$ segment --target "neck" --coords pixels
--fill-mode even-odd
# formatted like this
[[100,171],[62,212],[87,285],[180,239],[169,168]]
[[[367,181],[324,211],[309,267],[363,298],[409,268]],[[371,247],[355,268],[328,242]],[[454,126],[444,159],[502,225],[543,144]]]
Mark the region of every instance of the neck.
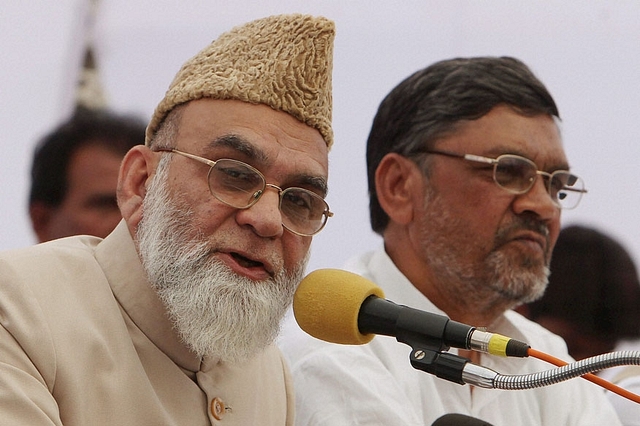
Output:
[[418,288],[434,305],[447,314],[451,319],[459,322],[477,327],[485,327],[490,328],[504,313],[504,312],[512,307],[512,303],[506,301],[498,295],[493,292],[486,289],[474,289],[472,294],[464,294],[471,293],[458,283],[447,283],[442,281],[429,285],[422,285]]

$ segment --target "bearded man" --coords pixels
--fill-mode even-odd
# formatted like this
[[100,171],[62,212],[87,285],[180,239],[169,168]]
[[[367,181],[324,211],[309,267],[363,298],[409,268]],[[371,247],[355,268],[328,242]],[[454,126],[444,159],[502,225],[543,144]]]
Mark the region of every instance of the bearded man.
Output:
[[[525,64],[514,58],[481,57],[444,60],[411,75],[392,90],[382,102],[373,122],[367,145],[371,227],[384,238],[384,247],[354,258],[346,267],[378,284],[390,300],[523,341],[537,349],[570,360],[562,339],[510,310],[541,295],[546,286],[552,249],[560,231],[560,210],[574,208],[585,191],[582,180],[570,171],[560,136],[558,111],[552,96]],[[308,426],[397,425],[430,425],[443,415],[457,413],[482,419],[493,425],[586,425],[619,424],[600,387],[578,380],[526,391],[502,391],[459,385],[413,369],[409,361],[410,348],[382,335],[365,346],[340,346],[309,339],[291,326],[280,344],[291,363],[296,391],[296,424]],[[528,374],[552,367],[534,359],[506,358],[470,352],[460,354],[503,375]]]
[[293,425],[293,397],[289,373],[273,339],[306,265],[312,236],[321,230],[332,213],[324,199],[327,193],[328,151],[334,139],[331,127],[331,77],[334,24],[325,18],[302,15],[282,15],[261,19],[235,28],[221,36],[184,65],[159,104],[146,131],[146,144],[134,147],[125,155],[119,172],[117,198],[123,221],[104,239],[84,236],[68,238],[0,254],[0,410],[4,424],[34,425],[209,425],[222,421],[229,425]]

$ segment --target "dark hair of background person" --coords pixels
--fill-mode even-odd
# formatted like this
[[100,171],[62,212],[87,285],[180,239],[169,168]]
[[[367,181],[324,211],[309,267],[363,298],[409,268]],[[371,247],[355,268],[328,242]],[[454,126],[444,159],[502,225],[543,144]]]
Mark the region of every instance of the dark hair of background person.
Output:
[[523,62],[511,57],[482,57],[478,58],[460,58],[438,62],[411,75],[390,92],[381,104],[374,118],[367,145],[367,163],[371,226],[376,233],[382,234],[390,219],[379,204],[375,190],[375,172],[382,158],[391,151],[410,158],[425,148],[432,148],[436,140],[456,131],[460,122],[478,119],[500,104],[506,104],[525,116],[545,114],[559,118],[559,113],[553,98],[541,82]]
[[102,109],[78,108],[70,119],[63,123],[39,141],[34,152],[31,170],[31,184],[29,196],[29,206],[37,201],[51,207],[58,207],[65,198],[67,187],[67,174],[72,155],[82,147],[90,145],[99,145],[123,157],[126,152],[135,145],[144,144],[146,123],[143,119],[127,115],[121,115]]
[[561,231],[555,247],[550,266],[551,272],[549,284],[543,297],[518,309],[528,317],[565,338],[569,352],[576,360],[614,350],[617,342],[624,339],[636,339],[640,337],[640,284],[635,263],[624,247],[614,239],[598,230],[584,226],[574,225],[565,228]]

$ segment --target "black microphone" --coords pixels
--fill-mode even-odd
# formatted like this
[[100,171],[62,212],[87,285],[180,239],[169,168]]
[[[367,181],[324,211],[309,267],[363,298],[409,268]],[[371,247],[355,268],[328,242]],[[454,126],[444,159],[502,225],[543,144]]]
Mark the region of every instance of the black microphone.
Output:
[[348,344],[363,344],[368,342],[377,334],[396,337],[398,341],[409,345],[438,352],[447,350],[451,347],[470,349],[495,355],[523,357],[528,356],[529,345],[500,335],[479,330],[474,327],[451,320],[445,316],[419,310],[394,303],[385,299],[383,291],[373,283],[360,275],[337,269],[320,269],[309,274],[301,282],[294,296],[293,309],[296,320],[303,330],[314,337],[333,343]]
[[437,419],[431,426],[492,426],[491,424],[479,419],[461,414],[455,413],[446,414]]

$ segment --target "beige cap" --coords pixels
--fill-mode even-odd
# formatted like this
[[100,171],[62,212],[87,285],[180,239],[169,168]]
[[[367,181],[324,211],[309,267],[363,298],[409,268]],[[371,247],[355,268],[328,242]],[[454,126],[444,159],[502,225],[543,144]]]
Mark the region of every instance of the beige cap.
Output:
[[332,70],[335,24],[326,18],[297,14],[273,16],[253,21],[226,32],[182,66],[155,111],[146,131],[146,144],[151,140],[168,113],[176,106],[199,98],[230,99],[257,104],[265,104],[276,110],[285,112],[319,131],[330,149],[333,142],[332,117]]

